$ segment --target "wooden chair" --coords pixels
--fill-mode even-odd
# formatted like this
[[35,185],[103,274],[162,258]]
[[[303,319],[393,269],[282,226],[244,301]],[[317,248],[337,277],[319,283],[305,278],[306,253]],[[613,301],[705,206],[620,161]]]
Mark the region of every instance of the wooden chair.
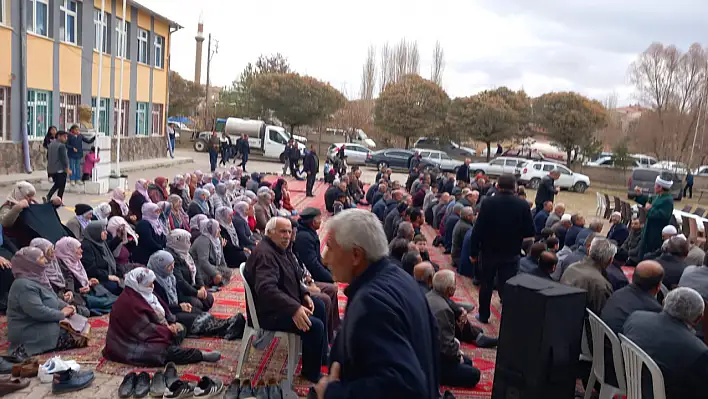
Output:
[[697,207],[694,211],[693,214],[694,214],[700,217],[703,217],[706,211],[705,209],[701,207]]
[[690,213],[690,212],[692,208],[692,206],[691,205],[687,205],[683,207],[682,212]]
[[670,225],[672,225],[677,228],[677,230],[681,228],[681,226],[679,226],[678,222],[675,216],[675,215],[672,214],[670,218]]
[[694,219],[683,214],[682,219],[682,227],[681,231],[685,237],[686,235],[687,239],[690,235],[690,226],[689,219]]
[[609,219],[610,216],[614,209],[613,208],[611,205],[610,199],[608,195],[609,194],[603,194],[604,196],[606,205],[605,210],[603,217],[605,219]]
[[613,211],[621,212],[622,206],[622,202],[620,198],[616,196],[614,196],[614,207]]
[[623,201],[622,203],[623,209],[623,216],[622,223],[627,224],[632,220],[633,216],[633,212],[631,204]]

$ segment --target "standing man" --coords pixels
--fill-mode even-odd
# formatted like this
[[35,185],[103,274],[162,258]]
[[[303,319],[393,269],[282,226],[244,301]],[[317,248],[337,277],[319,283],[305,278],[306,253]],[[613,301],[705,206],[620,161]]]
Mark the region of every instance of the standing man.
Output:
[[305,156],[303,163],[303,171],[307,174],[306,191],[306,197],[314,197],[312,191],[316,180],[316,176],[318,172],[319,168],[319,161],[313,144],[310,149]]
[[75,185],[77,181],[81,178],[81,162],[83,158],[83,143],[94,143],[96,136],[89,139],[85,138],[79,131],[79,126],[75,124],[71,126],[69,135],[66,144],[69,160],[69,166],[72,172],[70,175],[71,185]]
[[217,165],[220,142],[217,132],[214,129],[208,143],[207,142],[209,155],[210,165],[210,169],[212,173],[216,171]]
[[175,141],[176,135],[175,130],[175,126],[176,126],[174,122],[168,122],[166,130],[168,141],[168,150],[172,159],[174,159]]
[[63,199],[64,192],[66,184],[67,175],[73,175],[69,165],[69,159],[66,144],[68,137],[67,131],[59,131],[56,136],[56,140],[52,141],[48,147],[48,161],[47,172],[53,180],[53,185],[44,199],[45,203],[51,200],[52,196],[56,192],[59,198]]
[[292,137],[289,142],[287,150],[288,152],[288,164],[290,171],[291,177],[296,177],[297,165],[300,157],[300,153],[297,145],[294,139]]
[[250,153],[250,145],[248,139],[248,135],[244,134],[240,141],[240,145],[238,149],[242,156],[240,165],[244,171],[242,172],[247,172],[246,168],[246,164]]
[[459,181],[463,181],[467,184],[471,183],[470,182],[470,173],[469,166],[471,161],[469,158],[465,159],[464,164],[460,167],[458,169],[456,173],[456,179],[459,183]]
[[546,201],[554,202],[554,196],[559,193],[559,188],[554,186],[554,182],[560,178],[560,171],[557,169],[552,169],[548,175],[543,177],[540,182],[538,187],[537,192],[535,199],[535,206],[537,211],[542,209]]
[[341,328],[332,345],[330,374],[319,380],[314,389],[317,398],[439,398],[437,323],[428,306],[427,300],[415,280],[405,271],[388,260],[388,244],[381,224],[374,214],[362,209],[349,209],[330,218],[324,263],[331,267],[335,281],[349,285],[345,290],[348,301]]
[[692,190],[694,182],[694,177],[691,171],[689,169],[685,178],[685,186],[683,190],[683,197],[686,197],[688,192],[688,198],[692,199]]
[[663,242],[662,235],[662,230],[670,224],[670,220],[674,209],[673,197],[670,191],[674,181],[668,180],[664,180],[660,174],[656,179],[654,189],[655,195],[651,197],[641,194],[641,189],[635,186],[635,191],[638,195],[635,199],[636,202],[644,206],[647,211],[646,220],[642,234],[641,245],[638,258],[643,259],[644,255],[655,251],[660,248]]
[[517,274],[518,270],[522,241],[527,238],[534,239],[534,227],[529,208],[528,203],[515,195],[516,189],[515,176],[508,174],[504,174],[498,178],[496,195],[485,199],[480,206],[479,215],[472,230],[471,240],[470,257],[473,263],[480,259],[481,285],[479,297],[479,313],[476,317],[481,323],[489,323],[491,299],[493,291],[495,276],[497,280],[497,290],[502,298],[504,286],[507,280]]

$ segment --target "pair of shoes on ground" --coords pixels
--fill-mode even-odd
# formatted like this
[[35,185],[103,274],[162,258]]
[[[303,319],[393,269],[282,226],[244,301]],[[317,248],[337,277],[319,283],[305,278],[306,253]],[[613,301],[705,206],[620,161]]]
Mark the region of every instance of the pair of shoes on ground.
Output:
[[179,380],[176,367],[173,362],[169,362],[163,370],[155,372],[152,379],[148,373],[144,372],[137,373],[133,372],[127,374],[120,385],[118,392],[120,398],[127,398],[132,397],[141,398],[149,395],[153,397],[163,397],[169,385]]
[[30,378],[38,376],[39,366],[39,361],[35,358],[25,359],[22,363],[12,365],[11,372],[12,377],[19,378]]
[[30,380],[26,378],[17,378],[9,376],[2,376],[0,379],[0,397],[17,391],[26,388],[30,384]]
[[217,379],[213,379],[207,376],[203,376],[195,386],[179,379],[171,383],[164,392],[163,398],[167,399],[189,397],[213,397],[218,395],[222,392],[224,385],[222,381]]
[[282,389],[279,383],[273,378],[270,379],[267,384],[261,379],[254,387],[249,379],[244,379],[242,382],[238,377],[232,381],[224,395],[224,399],[245,399],[249,398],[264,399],[283,399],[283,394]]
[[88,386],[94,380],[95,376],[91,370],[80,371],[69,369],[67,370],[53,373],[52,389],[52,393],[57,394],[76,391],[80,390]]

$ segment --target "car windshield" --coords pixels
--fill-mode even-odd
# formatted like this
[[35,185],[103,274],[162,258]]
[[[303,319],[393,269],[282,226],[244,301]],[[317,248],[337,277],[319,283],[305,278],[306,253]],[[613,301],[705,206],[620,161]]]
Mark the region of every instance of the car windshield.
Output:
[[653,182],[659,174],[659,171],[641,170],[635,170],[633,173],[633,181],[649,181]]

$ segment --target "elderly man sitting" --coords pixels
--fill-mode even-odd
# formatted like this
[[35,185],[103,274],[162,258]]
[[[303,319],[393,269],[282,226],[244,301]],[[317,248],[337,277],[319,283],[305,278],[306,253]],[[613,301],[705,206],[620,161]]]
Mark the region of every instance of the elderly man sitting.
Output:
[[[692,330],[703,316],[705,303],[700,294],[691,288],[681,287],[668,293],[664,302],[663,311],[659,313],[640,311],[634,312],[623,325],[624,334],[646,352],[660,367],[664,380],[666,398],[697,399],[706,397],[705,383],[708,378],[708,346],[693,334]],[[651,392],[650,379],[646,379],[643,384],[642,392]]]
[[567,285],[586,290],[587,292],[587,308],[599,315],[608,299],[613,293],[612,285],[604,276],[604,271],[612,261],[617,249],[615,245],[605,238],[595,237],[590,244],[588,256],[582,260],[569,266],[562,276],[560,282]]
[[[265,228],[266,237],[258,244],[247,261],[244,272],[246,280],[253,292],[255,309],[247,308],[248,315],[256,311],[261,327],[266,330],[296,333],[302,336],[302,376],[312,382],[319,381],[322,362],[326,356],[327,340],[326,316],[314,317],[314,314],[325,314],[325,309],[315,309],[315,304],[298,276],[298,266],[288,252],[292,234],[292,224],[287,218],[275,217],[269,220]],[[250,315],[247,322],[251,323]]]
[[433,290],[425,295],[432,313],[436,318],[438,323],[438,333],[440,344],[440,356],[439,360],[441,384],[448,386],[473,388],[480,380],[480,371],[472,365],[472,360],[463,354],[460,348],[459,340],[455,338],[456,327],[461,321],[457,318],[448,301],[455,291],[455,274],[450,270],[441,270],[433,276]]
[[664,273],[663,284],[670,289],[672,289],[679,285],[680,278],[687,266],[685,260],[689,251],[689,244],[683,235],[677,235],[665,241],[662,245],[662,249],[663,253],[656,260],[664,268]]
[[629,235],[629,231],[626,225],[621,220],[622,216],[620,212],[613,212],[610,218],[610,222],[611,226],[607,235],[607,238],[615,241],[618,246],[622,246]]
[[554,205],[553,211],[546,220],[544,227],[551,228],[555,223],[559,222],[565,213],[566,208],[564,203],[558,203]]

